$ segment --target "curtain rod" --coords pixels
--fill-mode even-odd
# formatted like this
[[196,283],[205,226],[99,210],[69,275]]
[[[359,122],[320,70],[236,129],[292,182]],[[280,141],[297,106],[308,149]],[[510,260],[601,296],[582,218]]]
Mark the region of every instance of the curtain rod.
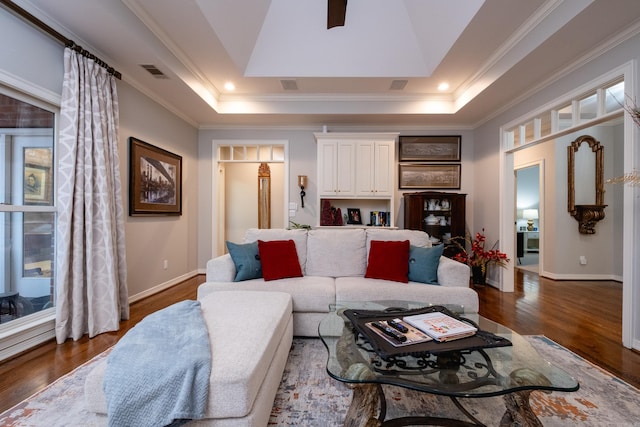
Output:
[[115,77],[120,80],[122,79],[121,73],[111,67],[105,62],[80,46],[40,20],[30,13],[20,7],[12,1],[8,0],[0,0],[0,4],[13,13],[36,27],[55,39],[84,56],[91,59],[104,68]]

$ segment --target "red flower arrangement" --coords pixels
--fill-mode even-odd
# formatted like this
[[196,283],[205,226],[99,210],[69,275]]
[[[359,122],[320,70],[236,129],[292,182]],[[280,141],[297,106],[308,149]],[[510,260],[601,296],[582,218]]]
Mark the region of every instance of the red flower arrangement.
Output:
[[[485,250],[486,237],[483,228],[482,232],[476,233],[475,238],[472,242],[468,235],[465,238],[457,237],[451,239],[451,245],[460,251],[452,258],[455,260],[473,267],[481,267],[484,271],[487,265],[492,264],[496,264],[504,268],[510,260],[505,253],[493,248],[489,250]],[[471,251],[467,253],[466,246],[467,241],[471,244]],[[459,240],[464,240],[464,246]]]

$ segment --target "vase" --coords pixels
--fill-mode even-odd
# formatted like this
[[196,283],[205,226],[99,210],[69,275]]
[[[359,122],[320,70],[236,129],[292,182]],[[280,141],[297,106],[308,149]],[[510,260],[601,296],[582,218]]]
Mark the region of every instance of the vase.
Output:
[[486,265],[483,265],[479,266],[471,266],[471,268],[473,284],[478,285],[485,285],[486,283],[486,276],[487,270]]

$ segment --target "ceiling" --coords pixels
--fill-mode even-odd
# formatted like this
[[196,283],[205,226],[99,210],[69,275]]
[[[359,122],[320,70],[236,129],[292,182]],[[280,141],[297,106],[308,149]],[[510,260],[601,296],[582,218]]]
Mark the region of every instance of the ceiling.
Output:
[[[195,126],[203,128],[266,126],[406,126],[463,128],[477,126],[572,63],[588,55],[626,29],[637,32],[640,25],[640,2],[636,0],[616,0],[613,8],[609,0],[348,0],[345,26],[327,30],[327,0],[14,0],[16,3],[122,72],[122,79]],[[159,79],[140,65],[152,65],[164,75]],[[227,81],[236,84],[233,91],[224,88]],[[444,81],[450,86],[445,91],[437,88]]]

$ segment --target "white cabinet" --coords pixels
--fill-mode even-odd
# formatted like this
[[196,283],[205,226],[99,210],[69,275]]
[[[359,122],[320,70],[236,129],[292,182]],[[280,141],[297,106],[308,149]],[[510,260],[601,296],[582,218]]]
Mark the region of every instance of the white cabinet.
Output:
[[366,197],[387,197],[392,195],[394,188],[393,170],[394,164],[395,145],[393,141],[362,141],[356,143],[356,195]]
[[355,145],[351,142],[346,142],[335,140],[318,141],[318,182],[320,195],[329,196],[351,196],[355,195],[355,171],[354,167],[355,155]]
[[395,180],[395,149],[398,133],[316,133],[318,170],[318,205],[321,210],[324,200],[330,200],[332,205],[339,207],[345,212],[347,207],[361,209],[360,215],[365,220],[377,212],[392,212],[394,208]]

